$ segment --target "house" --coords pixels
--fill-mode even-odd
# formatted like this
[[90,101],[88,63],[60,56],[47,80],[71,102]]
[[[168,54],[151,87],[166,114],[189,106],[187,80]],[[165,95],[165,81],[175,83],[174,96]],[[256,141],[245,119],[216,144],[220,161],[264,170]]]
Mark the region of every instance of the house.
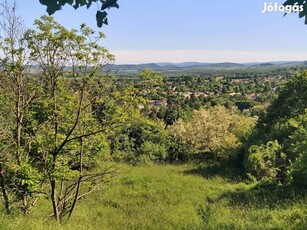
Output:
[[252,93],[250,94],[245,94],[246,97],[251,100],[256,100],[260,95],[261,94]]
[[163,100],[147,100],[147,105],[150,107],[156,106],[159,107],[163,106],[167,106],[167,100],[165,99],[161,99]]

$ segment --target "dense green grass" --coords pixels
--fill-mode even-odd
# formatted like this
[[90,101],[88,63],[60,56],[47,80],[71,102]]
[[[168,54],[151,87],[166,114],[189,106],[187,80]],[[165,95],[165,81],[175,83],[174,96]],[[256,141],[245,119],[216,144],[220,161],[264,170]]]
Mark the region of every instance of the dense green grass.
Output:
[[101,191],[81,201],[70,221],[60,226],[53,221],[45,220],[51,211],[49,201],[41,200],[33,212],[27,216],[16,214],[8,216],[1,211],[0,216],[0,230],[13,229],[84,229],[88,230],[103,229],[194,229],[307,229],[307,200],[304,195],[277,190],[265,192],[240,182],[240,177],[232,170],[222,169],[222,170],[210,167],[190,165],[169,165],[141,166],[135,167],[122,164],[119,175],[113,179],[107,190]]

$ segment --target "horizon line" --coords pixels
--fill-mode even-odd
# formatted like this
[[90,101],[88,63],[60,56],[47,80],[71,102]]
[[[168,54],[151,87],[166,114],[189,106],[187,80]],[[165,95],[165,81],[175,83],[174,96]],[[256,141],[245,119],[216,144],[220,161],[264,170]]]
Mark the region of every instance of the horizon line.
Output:
[[152,62],[134,63],[123,63],[119,64],[113,63],[113,65],[138,65],[157,64],[175,64],[173,65],[180,64],[192,63],[203,64],[224,64],[228,63],[233,64],[243,64],[241,65],[248,64],[267,64],[282,63],[301,62],[307,62],[307,58],[303,60],[291,60],[283,61],[284,60],[277,61],[260,61],[242,62],[233,62],[229,61],[221,62],[206,62],[194,61],[176,62]]
[[303,61],[307,61],[307,52],[299,52],[277,51],[253,51],[231,50],[111,50],[110,48],[110,53],[115,54],[116,59],[114,63],[119,65],[128,63],[133,64],[156,63],[183,63],[187,62],[210,63],[223,63],[227,62],[236,63],[251,63],[276,62]]

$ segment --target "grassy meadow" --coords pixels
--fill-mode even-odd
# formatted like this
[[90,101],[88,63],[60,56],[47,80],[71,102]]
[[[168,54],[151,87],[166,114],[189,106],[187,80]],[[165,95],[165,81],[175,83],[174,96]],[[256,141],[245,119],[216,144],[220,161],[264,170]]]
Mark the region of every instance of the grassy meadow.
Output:
[[76,211],[70,221],[61,225],[47,218],[51,213],[49,201],[42,199],[31,213],[27,217],[17,213],[7,216],[2,208],[0,215],[0,230],[27,229],[84,229],[88,230],[109,229],[183,229],[191,230],[196,229],[307,229],[307,200],[304,194],[299,195],[286,189],[273,190],[265,193],[249,184],[244,183],[240,176],[232,169],[201,165],[185,164],[187,165],[163,165],[141,166],[120,165],[119,173],[104,190],[98,191],[94,194],[82,200],[77,207]]

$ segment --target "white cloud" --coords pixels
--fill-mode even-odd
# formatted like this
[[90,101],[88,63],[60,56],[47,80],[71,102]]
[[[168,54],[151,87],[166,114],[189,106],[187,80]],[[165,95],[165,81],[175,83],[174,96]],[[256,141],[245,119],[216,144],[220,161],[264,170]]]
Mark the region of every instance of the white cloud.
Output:
[[236,62],[240,63],[253,62],[286,61],[290,61],[307,60],[307,53],[301,52],[286,52],[264,51],[232,51],[210,50],[114,50],[110,52],[116,55],[116,64],[131,64],[148,63],[171,62],[175,63],[182,62]]

